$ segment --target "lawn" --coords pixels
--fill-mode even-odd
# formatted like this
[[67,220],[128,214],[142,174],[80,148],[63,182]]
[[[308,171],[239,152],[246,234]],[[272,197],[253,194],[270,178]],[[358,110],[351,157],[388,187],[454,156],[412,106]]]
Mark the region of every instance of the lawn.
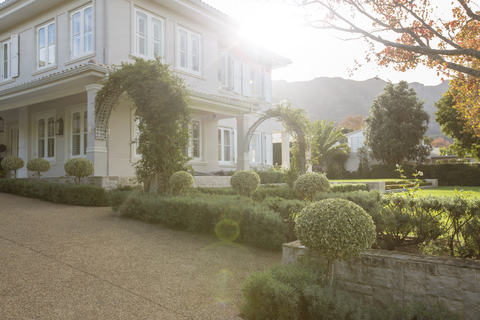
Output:
[[440,187],[432,189],[425,189],[421,191],[419,191],[419,195],[423,195],[444,196],[452,196],[456,194],[456,190],[458,191],[463,190],[463,192],[470,191],[471,191],[472,195],[478,198],[480,198],[480,187],[475,187],[453,186],[443,186],[445,187]]
[[352,179],[334,180],[328,180],[331,182],[340,182],[344,183],[351,182],[359,182],[357,183],[364,182],[370,182],[387,181],[395,181],[404,180],[400,178],[397,179]]

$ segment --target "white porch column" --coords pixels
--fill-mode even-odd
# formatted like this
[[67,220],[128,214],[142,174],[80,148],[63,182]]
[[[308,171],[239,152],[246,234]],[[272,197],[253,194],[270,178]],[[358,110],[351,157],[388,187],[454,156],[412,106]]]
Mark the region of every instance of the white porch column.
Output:
[[250,161],[248,152],[244,152],[244,148],[245,138],[247,133],[249,129],[249,124],[248,117],[243,115],[236,117],[237,131],[237,170],[250,170]]
[[28,106],[24,106],[19,108],[18,114],[19,118],[19,136],[18,157],[22,158],[25,163],[24,167],[17,171],[17,178],[27,178],[28,174],[26,166],[29,159],[28,158]]
[[283,168],[288,169],[290,165],[290,154],[289,147],[290,137],[289,133],[285,131],[281,133],[281,142],[282,162],[282,166]]
[[107,176],[107,153],[106,140],[95,140],[95,120],[96,116],[95,109],[95,97],[98,92],[102,87],[102,85],[96,84],[92,84],[87,86],[86,85],[87,95],[87,111],[88,123],[87,146],[86,152],[87,154],[87,159],[91,161],[94,165],[94,176]]
[[204,122],[205,126],[204,131],[205,135],[205,139],[203,139],[204,147],[202,151],[203,155],[203,159],[208,163],[204,170],[207,172],[217,171],[220,170],[218,158],[218,119],[209,117]]

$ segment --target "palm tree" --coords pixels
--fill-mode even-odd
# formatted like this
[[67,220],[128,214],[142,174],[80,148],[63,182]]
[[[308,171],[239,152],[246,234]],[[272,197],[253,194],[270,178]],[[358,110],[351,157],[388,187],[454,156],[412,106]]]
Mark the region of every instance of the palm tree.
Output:
[[[317,171],[322,171],[324,165],[328,162],[334,160],[334,158],[344,158],[346,159],[349,152],[346,136],[343,134],[341,129],[334,127],[335,123],[333,121],[329,122],[326,120],[317,120],[313,123],[311,131],[312,143],[312,164],[317,166]],[[337,157],[340,155],[345,157]]]

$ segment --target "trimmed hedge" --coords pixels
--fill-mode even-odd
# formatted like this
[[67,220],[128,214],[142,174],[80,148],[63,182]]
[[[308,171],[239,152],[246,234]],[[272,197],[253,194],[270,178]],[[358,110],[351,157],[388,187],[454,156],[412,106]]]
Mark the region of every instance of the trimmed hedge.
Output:
[[[423,172],[423,179],[438,179],[439,186],[480,186],[480,163],[474,163],[472,164],[445,164],[423,165],[401,165],[405,176],[410,177],[416,170]],[[340,179],[338,178],[349,179],[401,179],[399,172],[395,171],[397,169],[395,165],[382,165],[372,165],[370,170],[366,170],[361,173],[356,171],[350,172],[348,171],[342,172],[333,171],[326,174],[329,179]]]
[[[237,241],[272,250],[281,250],[286,239],[285,235],[287,230],[284,222],[278,214],[264,205],[245,199],[239,205],[238,196],[219,196],[190,193],[188,197],[162,197],[152,194],[143,194],[125,191],[113,191],[110,195],[112,209],[118,212],[120,216],[135,218],[150,222],[161,223],[175,229],[181,229],[206,233],[218,236],[222,239],[216,228],[221,221],[228,220],[223,227],[228,227],[228,224],[238,225],[239,231]],[[235,219],[231,215],[238,215]]]
[[369,190],[367,184],[363,183],[339,183],[337,184],[331,184],[330,187],[330,192],[337,193],[344,193],[358,191],[367,191]]
[[353,202],[363,208],[369,215],[373,216],[377,214],[381,210],[382,196],[380,192],[376,190],[370,191],[357,191],[345,193],[329,193],[317,194],[314,199],[314,201],[320,201],[325,199],[338,198],[345,199]]
[[282,171],[277,171],[273,170],[261,171],[253,170],[259,175],[261,182],[261,184],[280,183],[285,183],[284,179],[285,175]]
[[107,193],[104,188],[88,185],[73,185],[50,183],[38,181],[31,181],[20,179],[0,179],[0,192],[9,193],[27,197],[39,199],[57,203],[82,206],[108,206],[109,204]]

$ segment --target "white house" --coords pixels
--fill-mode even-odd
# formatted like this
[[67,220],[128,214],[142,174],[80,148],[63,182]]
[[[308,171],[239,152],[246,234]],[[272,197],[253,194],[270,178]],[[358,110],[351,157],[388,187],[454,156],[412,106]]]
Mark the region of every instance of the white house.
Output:
[[[138,160],[134,143],[136,128],[130,104],[124,98],[114,111],[109,105],[100,116],[95,113],[94,105],[95,97],[109,71],[109,65],[131,60],[130,55],[151,59],[157,54],[190,86],[191,106],[194,110],[191,143],[188,153],[193,157],[191,163],[196,171],[205,173],[223,170],[227,171],[258,166],[272,165],[272,134],[285,132],[282,125],[274,121],[266,121],[259,125],[251,138],[250,145],[244,146],[247,132],[263,110],[271,107],[271,70],[287,66],[291,61],[274,53],[249,43],[237,37],[238,25],[231,18],[199,0],[6,0],[0,4],[0,143],[7,147],[0,157],[18,156],[27,161],[34,158],[45,158],[51,163],[51,169],[45,177],[57,177],[65,174],[63,167],[66,160],[76,157],[85,157],[94,163],[96,177],[134,176],[133,163]],[[288,151],[288,134],[282,133],[284,149]],[[25,167],[17,173],[19,177],[26,177],[30,174]]]

